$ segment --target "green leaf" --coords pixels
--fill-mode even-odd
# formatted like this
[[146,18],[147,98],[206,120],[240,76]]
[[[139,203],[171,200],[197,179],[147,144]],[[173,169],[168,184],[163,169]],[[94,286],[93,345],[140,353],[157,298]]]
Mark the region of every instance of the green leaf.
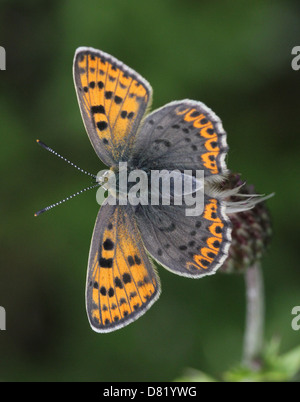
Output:
[[219,381],[217,380],[205,373],[199,370],[189,368],[184,371],[184,372],[182,376],[175,379],[174,381],[177,382],[215,382]]

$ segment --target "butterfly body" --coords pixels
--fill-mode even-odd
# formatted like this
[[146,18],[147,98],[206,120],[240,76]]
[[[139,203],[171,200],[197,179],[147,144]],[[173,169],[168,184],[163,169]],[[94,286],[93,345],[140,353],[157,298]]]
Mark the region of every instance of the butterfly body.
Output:
[[[152,259],[172,272],[182,276],[197,278],[214,273],[222,264],[227,256],[231,238],[231,226],[222,198],[204,191],[204,207],[201,216],[186,216],[186,205],[176,205],[173,201],[168,205],[151,205],[151,175],[153,170],[178,171],[180,175],[190,170],[193,176],[198,168],[204,171],[205,183],[214,183],[227,173],[225,158],[227,151],[226,134],[218,117],[201,102],[189,100],[174,101],[146,115],[152,99],[152,89],[149,83],[137,73],[109,54],[92,48],[81,47],[76,51],[74,59],[74,80],[80,108],[86,130],[97,155],[110,169],[117,179],[116,203],[112,203],[112,193],[102,204],[94,228],[89,257],[86,290],[86,306],[91,327],[98,332],[109,332],[125,326],[140,317],[158,299],[160,292],[160,284]],[[121,205],[120,198],[127,196],[134,184],[127,179],[125,188],[119,185],[121,178],[120,166],[126,166],[127,175],[138,170],[143,172],[148,181],[148,203],[135,205]],[[172,188],[171,195],[176,193]]]

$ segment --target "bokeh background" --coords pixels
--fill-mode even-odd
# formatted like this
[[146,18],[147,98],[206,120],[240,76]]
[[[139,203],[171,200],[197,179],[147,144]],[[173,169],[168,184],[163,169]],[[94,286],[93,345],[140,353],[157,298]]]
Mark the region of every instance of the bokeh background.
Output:
[[96,173],[103,167],[92,149],[83,126],[73,85],[72,70],[73,55],[77,46],[93,46],[114,55],[144,76],[154,88],[153,109],[170,101],[185,98],[201,100],[219,115],[227,132],[230,150],[227,160],[229,169],[239,173],[261,193],[277,192],[268,204],[273,220],[273,238],[271,246],[263,261],[266,297],[266,341],[275,336],[281,337],[281,351],[287,351],[299,344],[300,333],[291,329],[292,307],[300,304],[299,220],[299,150],[300,72],[291,68],[292,48],[300,44],[299,1],[239,1],[155,0],[151,1],[95,0],[48,0],[0,1],[0,45],[6,47],[7,71],[0,71],[0,148],[1,182],[0,305],[6,308],[8,330],[0,332],[0,379],[8,381],[60,380],[65,381],[168,381],[180,376],[187,367],[199,369],[215,376],[241,360],[245,314],[244,276],[219,274],[199,280],[181,278],[159,267],[163,292],[158,302],[138,321],[115,333],[97,334],[90,329],[86,315],[84,298],[87,259],[92,231],[98,208],[93,190],[37,218],[32,215],[37,210],[63,198],[91,183],[89,179],[35,144],[37,137],[86,170]]

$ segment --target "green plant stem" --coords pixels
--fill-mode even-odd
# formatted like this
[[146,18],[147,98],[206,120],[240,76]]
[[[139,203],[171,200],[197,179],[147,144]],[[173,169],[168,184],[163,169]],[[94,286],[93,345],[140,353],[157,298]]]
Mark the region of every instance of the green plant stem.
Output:
[[260,367],[260,358],[262,353],[264,330],[264,292],[263,279],[260,264],[258,262],[247,269],[245,273],[246,295],[246,323],[244,339],[243,359],[243,363],[250,368],[257,369]]

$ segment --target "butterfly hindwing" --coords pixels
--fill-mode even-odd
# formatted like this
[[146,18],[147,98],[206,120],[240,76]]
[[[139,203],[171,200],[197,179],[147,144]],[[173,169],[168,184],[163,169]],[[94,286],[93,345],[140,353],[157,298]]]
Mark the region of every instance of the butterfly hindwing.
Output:
[[122,159],[126,159],[133,142],[136,132],[143,116],[151,101],[152,89],[149,83],[134,71],[112,56],[93,48],[81,47],[75,53],[73,69],[74,79],[77,95],[82,116],[88,135],[97,154],[106,165],[111,166]]
[[200,102],[189,100],[181,100],[172,102],[149,114],[144,121],[144,123],[136,139],[131,160],[132,165],[140,168],[178,170],[189,169],[193,170],[200,169],[204,170],[205,176],[224,174],[227,170],[225,162],[225,158],[227,151],[226,134],[219,119],[212,110]]
[[98,332],[110,332],[122,327],[137,319],[159,298],[160,289],[159,280],[145,251],[137,225],[132,210],[130,206],[109,205],[106,201],[100,209],[96,222],[92,239],[89,260],[86,289],[86,304],[89,320],[93,329]]
[[214,198],[204,195],[204,211],[199,217],[185,215],[185,205],[175,206],[177,205],[140,206],[136,210],[136,215],[139,228],[141,232],[143,242],[150,255],[162,265],[169,270],[179,275],[196,278],[214,273],[222,264],[227,256],[231,240],[231,226],[230,221],[226,216],[224,212],[225,208],[220,201]]

